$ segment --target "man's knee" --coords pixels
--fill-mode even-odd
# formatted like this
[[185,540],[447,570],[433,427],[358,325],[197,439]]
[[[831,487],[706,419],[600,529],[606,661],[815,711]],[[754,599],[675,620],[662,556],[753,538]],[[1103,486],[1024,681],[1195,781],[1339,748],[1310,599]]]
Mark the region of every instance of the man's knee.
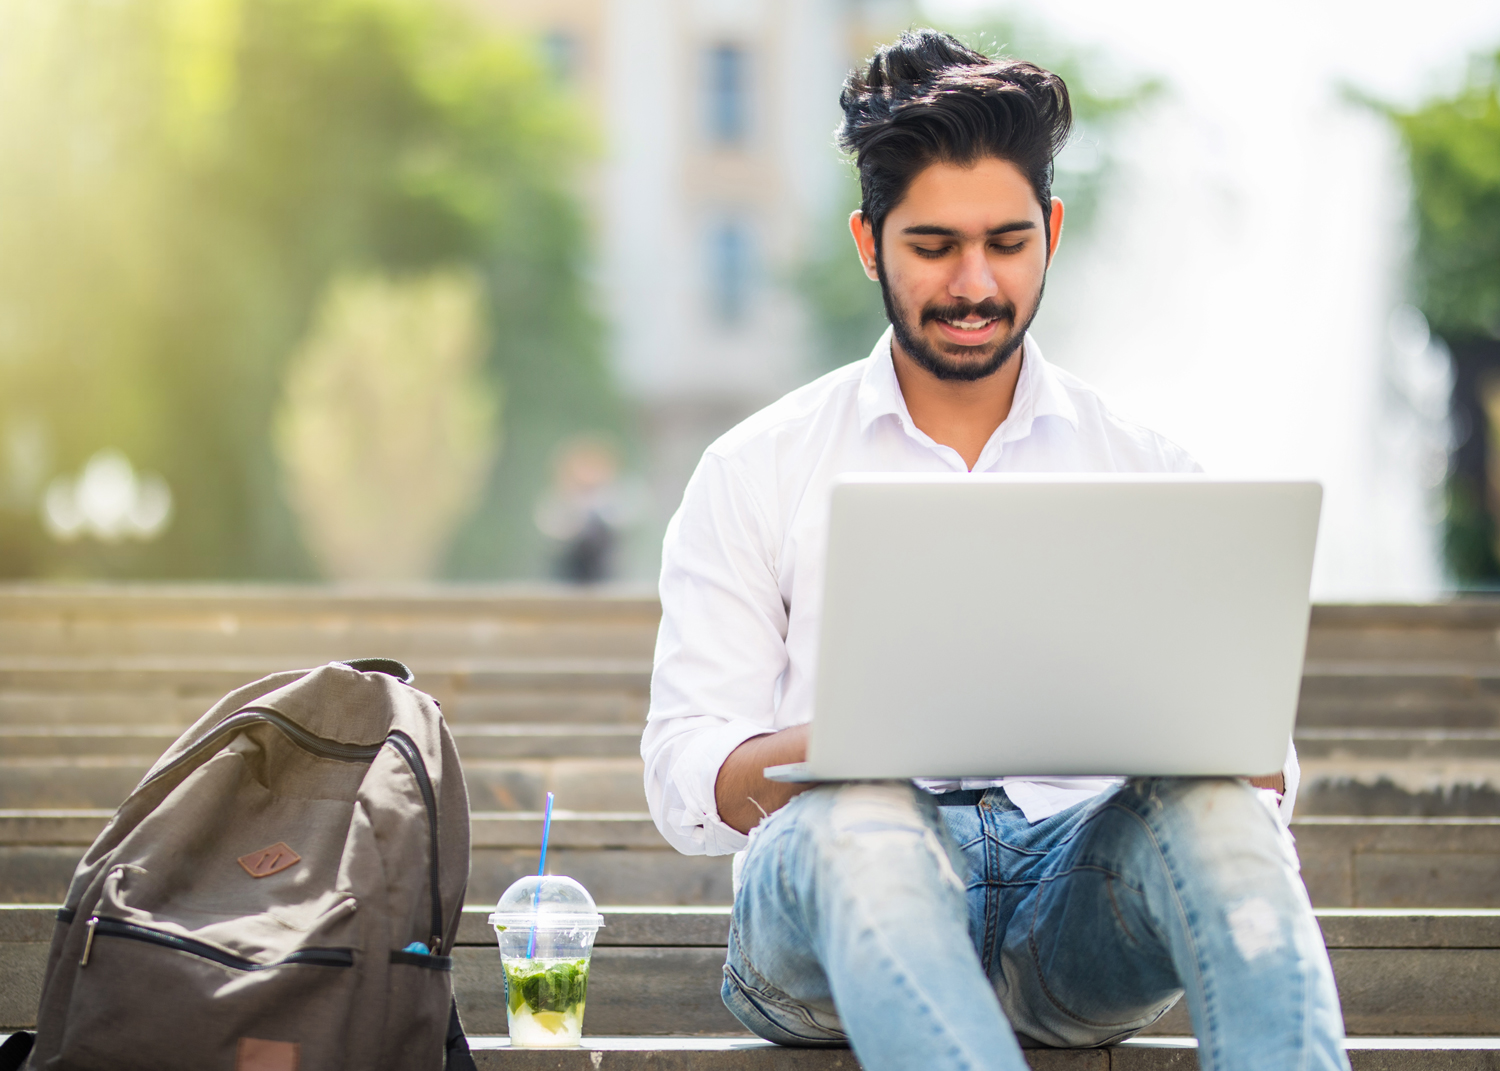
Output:
[[778,841],[811,864],[820,882],[887,884],[888,880],[907,881],[924,874],[935,875],[944,888],[961,895],[965,887],[962,855],[948,841],[936,808],[929,795],[904,782],[871,782],[818,786],[798,796],[767,822],[759,840]]
[[1139,833],[1155,842],[1156,852],[1193,860],[1195,867],[1220,872],[1231,883],[1257,872],[1298,870],[1298,862],[1290,837],[1258,790],[1239,778],[1138,778],[1128,783],[1125,791],[1135,798],[1123,800],[1143,818]]
[[1134,779],[1130,784],[1165,811],[1171,811],[1190,822],[1194,829],[1208,832],[1222,830],[1253,836],[1277,833],[1279,826],[1273,808],[1267,806],[1260,791],[1241,778],[1183,778]]
[[962,892],[965,884],[956,871],[959,855],[946,841],[942,824],[930,796],[907,783],[878,782],[838,786],[830,800],[827,815],[828,848],[838,856],[899,857],[913,852],[931,859],[945,880]]

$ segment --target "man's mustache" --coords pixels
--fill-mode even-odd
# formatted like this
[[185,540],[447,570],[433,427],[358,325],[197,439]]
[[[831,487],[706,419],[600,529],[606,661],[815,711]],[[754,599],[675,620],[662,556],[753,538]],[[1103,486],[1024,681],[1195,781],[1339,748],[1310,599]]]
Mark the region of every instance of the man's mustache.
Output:
[[1015,306],[1008,302],[1002,304],[990,299],[977,303],[963,302],[950,305],[931,305],[923,309],[920,320],[921,324],[940,319],[947,320],[962,320],[972,315],[982,319],[1000,319],[1014,323],[1016,314]]

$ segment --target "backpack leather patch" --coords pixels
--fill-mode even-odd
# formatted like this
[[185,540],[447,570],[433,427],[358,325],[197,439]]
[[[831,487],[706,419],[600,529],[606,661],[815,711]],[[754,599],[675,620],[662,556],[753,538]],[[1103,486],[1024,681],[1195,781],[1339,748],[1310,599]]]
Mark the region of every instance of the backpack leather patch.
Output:
[[[301,857],[284,842],[278,842],[268,847],[239,857],[237,861],[253,878],[262,878],[278,873],[299,861]],[[274,1044],[269,1041],[263,1044]]]
[[238,1041],[235,1071],[298,1071],[300,1059],[300,1046],[296,1043],[241,1037]]

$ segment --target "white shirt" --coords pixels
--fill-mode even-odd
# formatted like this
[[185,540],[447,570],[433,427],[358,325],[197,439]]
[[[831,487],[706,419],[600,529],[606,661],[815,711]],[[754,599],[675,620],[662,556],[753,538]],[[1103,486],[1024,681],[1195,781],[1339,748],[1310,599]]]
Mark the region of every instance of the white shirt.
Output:
[[[731,751],[746,739],[810,721],[830,488],[836,477],[847,472],[966,472],[968,467],[956,451],[931,439],[914,425],[896,379],[888,329],[870,355],[789,394],[733,428],[707,449],[666,532],[660,588],[662,610],[642,752],[648,805],[662,836],[683,853],[719,855],[742,850],[749,838],[719,820],[714,793],[718,771]],[[1200,472],[1188,453],[1161,436],[1112,415],[1097,394],[1076,378],[1046,362],[1028,334],[1012,407],[979,456],[973,472]],[[1119,779],[1010,779],[963,783],[965,788],[1003,784],[1007,794],[1033,823],[1117,784]],[[1282,820],[1289,819],[1297,781],[1295,755],[1289,754]],[[933,790],[961,787],[946,781],[923,785]]]

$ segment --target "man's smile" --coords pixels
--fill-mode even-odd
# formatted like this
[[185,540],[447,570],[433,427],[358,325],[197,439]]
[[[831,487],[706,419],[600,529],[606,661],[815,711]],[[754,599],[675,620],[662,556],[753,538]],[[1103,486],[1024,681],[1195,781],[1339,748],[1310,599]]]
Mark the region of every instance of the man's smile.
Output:
[[1002,322],[1002,318],[997,316],[980,316],[972,314],[961,319],[938,317],[934,317],[931,322],[937,324],[941,334],[948,340],[961,346],[974,346],[986,344],[994,339],[997,326]]

